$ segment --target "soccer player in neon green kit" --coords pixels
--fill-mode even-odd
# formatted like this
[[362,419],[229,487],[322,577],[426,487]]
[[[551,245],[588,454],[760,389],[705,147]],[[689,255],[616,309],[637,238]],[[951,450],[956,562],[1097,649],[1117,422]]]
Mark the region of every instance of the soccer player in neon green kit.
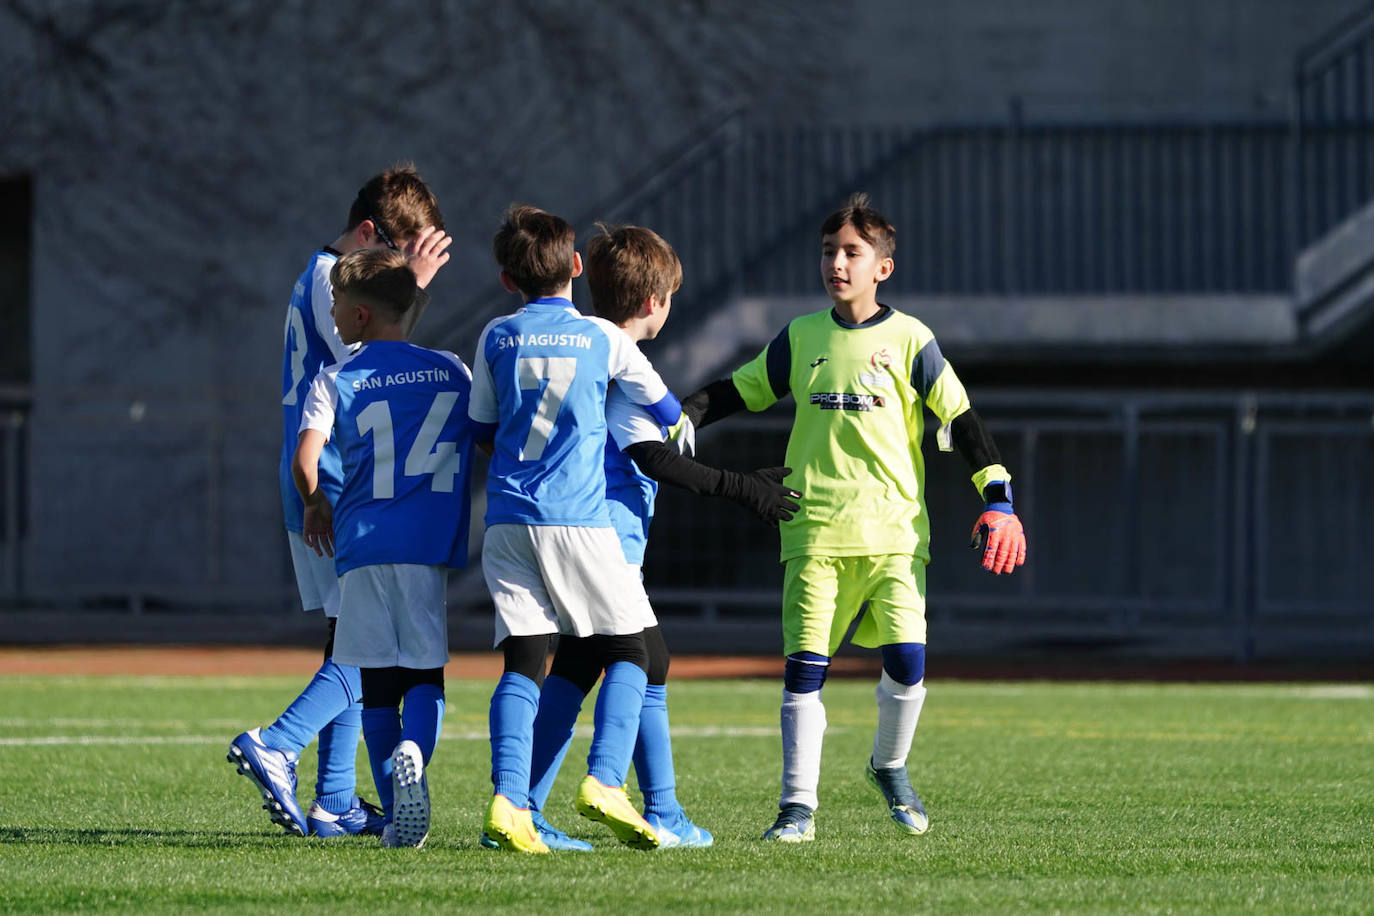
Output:
[[854,644],[882,650],[883,671],[877,689],[878,723],[866,777],[882,794],[892,820],[903,834],[924,834],[929,821],[905,765],[925,695],[925,567],[929,560],[929,523],[924,501],[923,406],[933,411],[972,470],[972,482],[986,504],[972,532],[987,571],[1009,574],[1026,559],[1025,531],[1012,508],[1011,478],[988,431],[970,405],[965,390],[926,325],[877,301],[878,288],[893,273],[896,229],[858,193],[822,224],[821,275],[834,307],[794,319],[756,357],[728,378],[710,384],[684,401],[684,409],[699,429],[742,408],[763,411],[790,392],[795,399],[795,417],[784,463],[795,470],[784,482],[808,496],[792,520],[781,522],[781,559],[785,565],[783,612],[785,667],[782,709],[783,768],[779,815],[762,839],[790,843],[814,840],[822,741],[827,720],[820,696],[829,662],[866,601],[868,607],[853,636]]

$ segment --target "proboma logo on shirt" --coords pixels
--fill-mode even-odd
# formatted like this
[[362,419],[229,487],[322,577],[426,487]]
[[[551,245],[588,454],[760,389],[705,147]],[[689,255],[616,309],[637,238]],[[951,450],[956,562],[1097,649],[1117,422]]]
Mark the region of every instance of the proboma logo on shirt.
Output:
[[823,410],[839,410],[868,412],[885,406],[884,398],[878,395],[830,392],[812,392],[809,397],[809,403]]

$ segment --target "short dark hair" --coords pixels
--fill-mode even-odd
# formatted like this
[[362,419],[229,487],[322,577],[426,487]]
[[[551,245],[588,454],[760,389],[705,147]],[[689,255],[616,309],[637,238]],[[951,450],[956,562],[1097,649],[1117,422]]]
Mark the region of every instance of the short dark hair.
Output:
[[528,300],[557,294],[573,277],[576,232],[564,219],[532,206],[513,203],[507,210],[502,223],[493,239],[493,252],[496,262]]
[[656,296],[662,299],[680,288],[683,274],[680,260],[671,246],[651,229],[634,226],[619,226],[597,223],[598,233],[587,244],[586,276],[595,314],[618,325],[635,316],[649,297]]
[[370,178],[359,191],[351,206],[345,231],[352,230],[365,220],[372,220],[387,238],[398,244],[400,240],[412,238],[429,225],[443,230],[444,222],[436,197],[411,163],[403,162]]
[[356,250],[339,258],[331,269],[329,277],[334,296],[347,295],[372,308],[388,312],[393,320],[399,321],[411,307],[416,298],[417,284],[415,275],[406,258],[401,252],[388,249],[365,249]]
[[872,246],[880,259],[893,257],[896,246],[896,229],[888,219],[869,205],[869,195],[859,192],[851,195],[845,206],[835,211],[826,218],[821,227],[822,237],[836,233],[846,225],[852,225],[861,237]]

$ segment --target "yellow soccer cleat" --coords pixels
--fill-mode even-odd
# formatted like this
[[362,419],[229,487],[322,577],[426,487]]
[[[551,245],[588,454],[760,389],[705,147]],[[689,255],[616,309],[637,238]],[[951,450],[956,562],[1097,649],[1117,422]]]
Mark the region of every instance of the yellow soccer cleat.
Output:
[[533,825],[529,809],[516,808],[504,795],[493,795],[484,824],[484,837],[490,839],[501,849],[530,854],[547,854],[549,849],[539,836]]
[[575,806],[578,813],[590,820],[606,824],[622,843],[638,849],[656,849],[661,843],[653,828],[632,805],[624,788],[606,786],[589,774],[583,780],[576,795]]

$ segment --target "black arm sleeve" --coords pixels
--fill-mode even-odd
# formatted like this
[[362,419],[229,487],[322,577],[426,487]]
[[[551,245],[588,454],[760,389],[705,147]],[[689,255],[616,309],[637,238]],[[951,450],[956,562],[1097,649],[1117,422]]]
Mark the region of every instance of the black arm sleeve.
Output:
[[687,459],[663,443],[642,442],[633,444],[624,450],[646,475],[661,482],[670,483],[701,495],[722,497],[749,509],[762,521],[775,527],[783,520],[790,520],[799,509],[800,493],[791,489],[782,481],[792,469],[783,467],[764,468],[746,473],[714,468]]
[[700,495],[714,496],[719,494],[723,472],[719,469],[693,461],[683,456],[662,442],[645,441],[632,444],[624,450],[645,475],[659,482],[678,486]]
[[989,432],[981,419],[971,408],[955,418],[950,424],[953,443],[974,472],[990,465],[1002,463],[1001,456]]
[[730,377],[709,383],[682,401],[682,407],[695,427],[699,429],[746,408],[743,398]]

